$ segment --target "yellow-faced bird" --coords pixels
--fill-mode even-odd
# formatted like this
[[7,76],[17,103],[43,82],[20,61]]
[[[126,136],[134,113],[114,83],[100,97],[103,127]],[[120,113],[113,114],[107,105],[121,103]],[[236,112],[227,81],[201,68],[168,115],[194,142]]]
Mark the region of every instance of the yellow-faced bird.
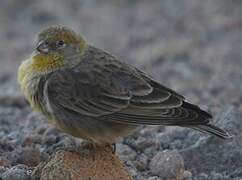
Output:
[[117,138],[126,136],[132,132],[138,125],[158,125],[179,126],[191,128],[204,132],[212,134],[222,138],[227,138],[231,137],[227,132],[209,123],[209,121],[212,117],[210,114],[202,110],[197,106],[187,102],[184,97],[172,90],[164,86],[150,77],[140,70],[119,60],[114,56],[103,50],[90,45],[84,40],[84,38],[69,28],[61,26],[53,26],[42,31],[38,36],[38,40],[33,55],[22,63],[19,69],[18,77],[22,91],[33,109],[40,112],[45,115],[48,121],[63,131],[76,137],[89,140],[96,144],[110,144],[115,142]]

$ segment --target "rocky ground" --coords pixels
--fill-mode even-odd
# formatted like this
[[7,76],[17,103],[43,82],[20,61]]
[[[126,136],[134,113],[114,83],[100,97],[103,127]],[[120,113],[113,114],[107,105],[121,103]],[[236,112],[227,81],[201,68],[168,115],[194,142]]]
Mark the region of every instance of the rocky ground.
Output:
[[134,179],[141,180],[158,180],[173,179],[179,172],[184,180],[242,180],[242,125],[241,121],[242,107],[242,22],[242,4],[240,0],[154,0],[150,1],[106,0],[102,1],[92,0],[81,1],[49,0],[38,1],[24,0],[0,0],[0,6],[0,162],[0,179],[7,180],[25,180],[30,179],[33,168],[46,159],[59,148],[79,146],[80,141],[58,131],[46,122],[42,116],[31,111],[28,105],[21,95],[16,80],[17,67],[32,51],[35,35],[43,28],[52,24],[65,24],[83,33],[90,43],[110,51],[125,61],[145,70],[156,79],[187,97],[188,100],[198,104],[204,109],[209,111],[214,115],[213,122],[219,126],[229,131],[235,135],[233,139],[225,141],[196,132],[188,129],[172,127],[142,126],[132,135],[117,143],[117,152],[119,156],[125,163]]

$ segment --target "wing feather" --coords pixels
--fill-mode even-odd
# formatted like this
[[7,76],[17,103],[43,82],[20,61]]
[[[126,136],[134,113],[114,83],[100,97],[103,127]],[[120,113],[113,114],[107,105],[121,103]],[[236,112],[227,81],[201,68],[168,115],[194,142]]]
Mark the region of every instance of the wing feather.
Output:
[[74,111],[78,114],[97,118],[101,121],[113,121],[119,123],[137,124],[172,125],[188,126],[199,125],[204,125],[208,123],[211,115],[203,111],[198,107],[189,103],[184,101],[186,99],[174,91],[162,85],[146,75],[145,73],[117,60],[116,58],[101,50],[94,48],[90,53],[85,55],[81,62],[75,67],[71,69],[60,70],[52,74],[48,81],[48,86],[47,91],[49,103],[53,106],[58,104],[70,111]]

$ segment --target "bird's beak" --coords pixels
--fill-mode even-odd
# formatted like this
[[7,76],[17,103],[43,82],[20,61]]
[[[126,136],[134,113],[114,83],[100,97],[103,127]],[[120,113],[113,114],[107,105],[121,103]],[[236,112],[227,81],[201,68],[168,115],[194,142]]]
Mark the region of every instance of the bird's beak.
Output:
[[47,44],[43,41],[40,41],[37,46],[36,50],[41,53],[47,54],[49,52],[49,48]]

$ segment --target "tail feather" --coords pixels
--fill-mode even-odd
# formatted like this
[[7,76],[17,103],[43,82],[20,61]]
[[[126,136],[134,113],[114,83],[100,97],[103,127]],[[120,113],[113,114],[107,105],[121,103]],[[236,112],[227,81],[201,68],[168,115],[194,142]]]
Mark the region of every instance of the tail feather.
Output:
[[213,135],[217,135],[216,136],[221,138],[224,139],[232,138],[233,136],[227,132],[211,124],[210,124],[209,120],[213,117],[209,113],[199,108],[199,107],[188,102],[184,102],[182,106],[183,107],[187,109],[189,109],[197,113],[200,119],[201,123],[200,125],[192,126],[194,125],[186,126],[196,130],[197,130],[201,132],[206,133]]
[[194,126],[190,127],[201,132],[210,134],[215,135],[223,139],[229,139],[233,137],[234,136],[225,131],[211,124],[205,124],[207,125],[202,125]]

